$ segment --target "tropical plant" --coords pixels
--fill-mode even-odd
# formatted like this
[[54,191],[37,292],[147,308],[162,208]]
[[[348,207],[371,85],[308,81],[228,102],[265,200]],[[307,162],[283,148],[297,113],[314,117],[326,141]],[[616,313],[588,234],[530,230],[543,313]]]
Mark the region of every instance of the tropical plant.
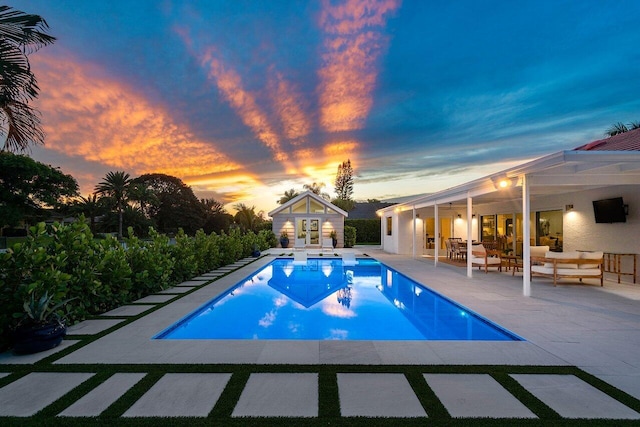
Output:
[[202,227],[206,234],[213,232],[219,233],[223,231],[228,231],[230,225],[233,221],[233,216],[228,213],[224,207],[224,204],[212,198],[205,199],[201,199],[200,202],[204,208],[205,221]]
[[260,224],[264,219],[260,215],[255,213],[255,206],[249,207],[243,203],[239,203],[233,206],[238,211],[234,217],[235,224],[238,224],[243,231],[253,231],[257,230]]
[[322,183],[318,183],[314,182],[311,184],[305,184],[303,185],[304,189],[310,191],[315,194],[320,196],[324,199],[329,201],[330,197],[328,193],[322,191],[326,184]]
[[118,227],[118,238],[123,239],[123,212],[129,198],[129,190],[131,182],[131,179],[129,174],[122,171],[110,171],[100,183],[96,185],[95,190],[96,193],[105,197],[109,198],[112,202],[118,213],[119,220]]
[[630,122],[628,126],[629,130],[633,130],[638,129],[640,128],[640,121],[636,121],[634,122]]
[[36,297],[36,293],[32,293],[29,300],[24,302],[23,307],[25,313],[23,318],[25,322],[36,324],[46,324],[54,322],[60,322],[60,317],[56,311],[75,298],[70,298],[53,305],[54,296],[49,294],[46,290],[40,298]]
[[80,214],[89,219],[91,233],[95,233],[96,218],[104,213],[105,209],[105,205],[98,197],[96,193],[92,193],[92,195],[85,197],[81,196],[78,200],[74,201],[71,207],[71,211],[76,214]]
[[627,132],[629,130],[625,124],[621,122],[617,122],[610,127],[605,131],[605,135],[612,136]]
[[8,6],[0,6],[0,134],[6,136],[0,151],[23,151],[27,149],[30,143],[44,144],[44,136],[37,110],[27,104],[37,98],[39,90],[35,76],[31,70],[28,55],[42,47],[53,43],[56,39],[47,33],[48,25],[44,19],[37,15],[29,14],[16,10]]
[[284,204],[298,196],[299,194],[295,189],[291,189],[285,191],[282,197],[278,200],[278,204]]

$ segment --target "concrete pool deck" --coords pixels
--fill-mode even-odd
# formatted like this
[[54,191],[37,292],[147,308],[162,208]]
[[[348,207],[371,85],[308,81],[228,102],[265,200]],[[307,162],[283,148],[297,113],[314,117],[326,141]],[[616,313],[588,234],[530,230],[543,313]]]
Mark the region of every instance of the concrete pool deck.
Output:
[[[55,366],[158,364],[193,365],[207,364],[306,365],[503,365],[526,366],[575,366],[640,400],[640,290],[640,286],[606,280],[603,288],[596,285],[553,285],[548,279],[533,280],[531,298],[522,297],[522,279],[507,274],[474,272],[473,279],[466,278],[466,269],[443,264],[435,268],[430,261],[389,254],[368,248],[361,251],[525,338],[525,342],[307,341],[243,341],[151,340],[153,336],[271,261],[272,255],[262,258],[186,295],[181,294],[194,282],[162,292],[176,300],[54,361]],[[317,412],[317,374],[251,374],[233,416],[314,416]],[[639,414],[570,375],[511,375],[551,408],[560,401],[557,413],[566,418],[640,418]],[[425,378],[452,416],[529,417],[530,413],[515,401],[507,409],[504,391],[485,375],[456,374],[425,374]],[[399,416],[397,407],[384,408],[385,399],[376,394],[364,400],[361,394],[373,390],[412,394],[402,374],[338,374],[342,416]],[[6,404],[0,415],[30,416],[55,400],[55,396],[42,399],[42,405],[34,409],[12,401],[12,395],[40,387],[42,374],[34,372],[0,388],[0,403]],[[70,329],[76,335],[97,333],[100,321],[115,327],[124,317],[137,315],[151,303],[163,304],[166,299],[147,298]],[[310,402],[298,413],[278,412],[278,401],[260,399],[254,390],[282,390],[283,384],[296,384],[301,389],[290,397]],[[175,377],[186,393],[213,385],[185,372]],[[39,357],[0,355],[0,365],[37,363]],[[114,387],[131,387],[141,376],[123,373],[114,375]],[[101,413],[84,402],[78,401],[66,413]],[[406,417],[428,416],[414,400],[404,411]],[[86,379],[70,372],[52,373],[69,379],[69,390]],[[229,376],[211,374],[217,394],[223,389]],[[155,413],[142,401],[125,415]],[[465,392],[469,404],[461,407],[452,394]],[[199,414],[206,414],[216,402],[209,400],[203,402]],[[164,393],[161,382],[148,393]],[[485,402],[487,390],[494,390],[487,393],[494,397],[492,405]],[[71,348],[76,343],[68,339],[61,348]],[[93,397],[105,409],[104,397]],[[581,396],[579,403],[571,400],[575,395]],[[64,394],[64,388],[56,388],[55,392]],[[175,415],[183,414],[182,409],[177,408]],[[185,406],[194,404],[187,398]]]

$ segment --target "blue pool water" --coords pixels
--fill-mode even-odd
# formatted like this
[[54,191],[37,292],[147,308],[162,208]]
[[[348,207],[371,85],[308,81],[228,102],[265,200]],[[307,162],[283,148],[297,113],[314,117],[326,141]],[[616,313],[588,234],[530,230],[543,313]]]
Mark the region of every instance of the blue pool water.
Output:
[[338,258],[326,259],[309,259],[306,266],[294,266],[291,259],[277,259],[157,335],[155,339],[244,339],[319,340],[492,340],[497,341],[522,340],[514,334],[374,260],[358,259],[357,265],[347,266]]

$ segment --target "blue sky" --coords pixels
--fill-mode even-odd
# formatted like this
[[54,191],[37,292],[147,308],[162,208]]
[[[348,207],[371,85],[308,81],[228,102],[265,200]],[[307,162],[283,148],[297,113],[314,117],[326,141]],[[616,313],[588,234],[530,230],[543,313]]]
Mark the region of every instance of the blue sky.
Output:
[[640,120],[640,63],[638,22],[640,7],[639,1],[402,1],[398,0],[328,1],[68,1],[24,0],[11,6],[45,17],[57,42],[29,56],[42,91],[38,104],[47,135],[46,146],[32,149],[32,157],[60,167],[78,179],[85,194],[110,170],[124,170],[134,176],[155,171],[177,176],[193,187],[197,194],[232,204],[242,202],[269,211],[284,191],[313,182],[324,182],[330,195],[338,164],[349,157],[355,167],[355,199],[391,198],[440,190],[551,152],[572,148],[602,137],[610,124]]

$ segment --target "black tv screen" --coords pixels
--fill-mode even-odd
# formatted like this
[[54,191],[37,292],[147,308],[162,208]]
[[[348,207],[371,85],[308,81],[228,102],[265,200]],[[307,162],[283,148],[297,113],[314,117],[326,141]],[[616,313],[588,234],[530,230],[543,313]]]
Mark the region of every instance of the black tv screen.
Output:
[[626,222],[625,208],[622,197],[593,201],[593,205],[596,223],[607,223]]

